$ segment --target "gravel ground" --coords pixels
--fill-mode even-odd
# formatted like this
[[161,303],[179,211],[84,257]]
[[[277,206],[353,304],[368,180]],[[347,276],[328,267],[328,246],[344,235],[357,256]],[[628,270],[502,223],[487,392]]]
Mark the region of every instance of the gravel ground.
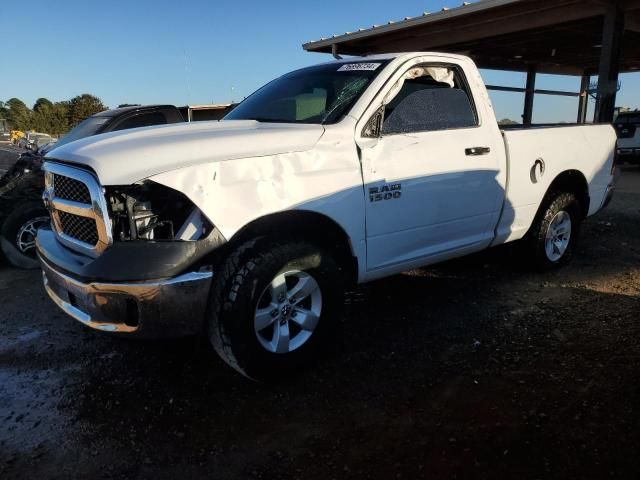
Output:
[[501,248],[432,268],[410,272],[364,286],[352,296],[330,354],[305,375],[274,386],[251,383],[227,368],[211,351],[203,339],[191,338],[167,342],[137,342],[117,339],[90,331],[61,314],[46,297],[37,271],[17,271],[0,264],[0,478],[239,478],[288,479],[399,478],[638,479],[640,470],[640,169],[628,168],[621,179],[620,189],[609,208],[584,224],[582,242],[573,264],[548,274],[532,274],[518,267],[511,247]]

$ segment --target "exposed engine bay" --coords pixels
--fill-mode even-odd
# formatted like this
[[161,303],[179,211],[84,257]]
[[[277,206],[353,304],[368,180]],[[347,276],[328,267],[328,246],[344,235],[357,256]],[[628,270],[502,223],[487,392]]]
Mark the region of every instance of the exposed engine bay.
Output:
[[146,181],[141,183],[128,186],[107,187],[105,194],[109,207],[113,231],[113,237],[115,241],[149,240],[158,241],[174,241],[178,240],[193,241],[203,238],[213,229],[211,224],[184,194],[175,190],[151,181]]

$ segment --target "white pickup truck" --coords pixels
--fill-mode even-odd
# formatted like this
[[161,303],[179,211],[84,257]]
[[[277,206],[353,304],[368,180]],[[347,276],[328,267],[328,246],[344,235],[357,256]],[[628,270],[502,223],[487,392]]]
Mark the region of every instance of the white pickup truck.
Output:
[[246,99],[221,122],[167,125],[104,134],[69,143],[47,154],[44,200],[52,215],[52,225],[38,231],[37,246],[48,294],[67,314],[95,329],[130,336],[165,336],[206,332],[218,353],[227,363],[251,378],[268,378],[307,364],[328,340],[346,287],[518,240],[531,263],[543,269],[563,264],[572,254],[582,220],[603,208],[612,193],[616,134],[610,125],[500,130],[477,66],[467,57],[436,53],[410,53],[347,59],[302,69],[277,78]]

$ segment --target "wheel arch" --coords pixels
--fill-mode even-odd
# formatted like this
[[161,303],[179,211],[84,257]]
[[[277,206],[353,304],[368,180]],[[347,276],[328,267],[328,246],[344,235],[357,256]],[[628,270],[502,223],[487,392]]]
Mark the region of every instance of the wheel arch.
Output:
[[586,178],[583,173],[577,170],[566,170],[556,176],[545,193],[544,200],[539,208],[543,209],[550,195],[558,192],[571,193],[575,195],[580,205],[581,209],[582,218],[586,218],[590,208],[590,201],[589,186]]
[[266,237],[270,239],[281,240],[291,239],[308,241],[326,249],[335,255],[339,264],[344,266],[346,275],[349,282],[356,283],[358,278],[358,258],[351,240],[344,228],[333,219],[324,214],[309,210],[291,210],[269,214],[258,218],[243,227],[230,238],[225,248],[232,249],[254,238]]

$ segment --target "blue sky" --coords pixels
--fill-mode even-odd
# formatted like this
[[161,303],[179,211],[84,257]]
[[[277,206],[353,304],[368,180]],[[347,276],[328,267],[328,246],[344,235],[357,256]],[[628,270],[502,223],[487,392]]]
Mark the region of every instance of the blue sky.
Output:
[[[238,101],[269,80],[292,69],[331,59],[327,55],[306,53],[300,48],[303,42],[401,18],[460,4],[460,0],[324,0],[320,2],[285,0],[278,1],[230,0],[112,0],[104,2],[93,0],[29,0],[28,7],[17,1],[0,1],[0,17],[3,27],[3,50],[8,53],[0,67],[0,100],[17,97],[32,105],[40,95],[55,101],[67,99],[82,93],[91,93],[100,97],[107,106],[114,107],[121,103],[156,103],[189,104]],[[577,99],[539,96],[534,109],[534,121],[575,121]],[[522,108],[522,95],[507,93],[491,93],[498,116],[519,119]],[[640,75],[624,75],[618,105],[640,107]],[[579,79],[544,75],[537,80],[540,88],[578,90]],[[524,74],[483,72],[487,83],[524,87]]]

